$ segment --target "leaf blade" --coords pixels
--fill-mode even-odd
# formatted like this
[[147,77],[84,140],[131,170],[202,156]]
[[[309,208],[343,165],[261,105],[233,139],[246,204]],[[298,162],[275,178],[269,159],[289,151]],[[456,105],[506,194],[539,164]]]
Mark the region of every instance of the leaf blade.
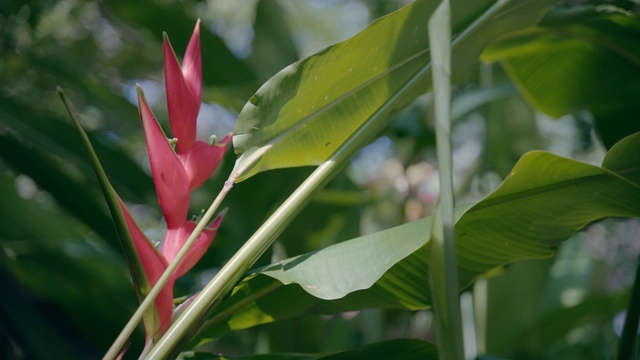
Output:
[[[405,106],[418,95],[427,91],[431,82],[428,70],[430,66],[429,47],[425,19],[432,14],[437,4],[433,1],[418,1],[373,23],[366,29],[349,40],[337,44],[287,67],[264,84],[245,106],[239,116],[234,133],[234,147],[240,163],[245,152],[261,148],[269,148],[257,163],[240,177],[238,182],[264,170],[290,167],[316,165],[324,161],[390,98],[396,97],[393,106],[381,113],[376,121],[385,122],[393,112]],[[454,40],[454,73],[457,80],[463,79],[486,44],[506,32],[534,24],[551,1],[512,1],[504,7],[492,7],[493,1],[466,2],[454,1],[452,26],[459,36]]]

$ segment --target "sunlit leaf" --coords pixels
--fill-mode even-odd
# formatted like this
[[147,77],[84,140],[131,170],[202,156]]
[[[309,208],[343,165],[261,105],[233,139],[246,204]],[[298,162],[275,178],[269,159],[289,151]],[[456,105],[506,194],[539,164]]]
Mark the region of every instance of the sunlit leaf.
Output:
[[[393,104],[377,115],[376,122],[385,123],[391,113],[403,108],[418,95],[430,89],[430,60],[426,21],[439,2],[423,0],[414,3],[375,22],[363,31],[350,39],[329,47],[310,57],[293,64],[281,71],[261,87],[245,106],[240,115],[234,133],[234,147],[237,155],[246,155],[238,160],[240,164],[250,163],[250,154],[266,152],[261,158],[240,180],[265,170],[287,167],[315,165],[324,161],[354,133],[368,118],[389,101]],[[453,56],[453,76],[456,81],[462,80],[474,66],[480,53],[489,42],[506,33],[535,24],[552,0],[536,1],[527,0],[496,3],[492,0],[468,2],[452,0]]]

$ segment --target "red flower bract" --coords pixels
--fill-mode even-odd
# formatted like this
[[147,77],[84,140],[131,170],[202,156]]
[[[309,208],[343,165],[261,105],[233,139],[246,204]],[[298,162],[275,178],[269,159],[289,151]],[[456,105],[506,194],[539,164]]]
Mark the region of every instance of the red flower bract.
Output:
[[[218,166],[231,139],[230,134],[217,144],[209,144],[203,141],[196,140],[196,122],[201,104],[202,86],[202,75],[198,21],[190,41],[181,67],[165,34],[163,48],[168,109],[171,128],[177,139],[175,150],[169,142],[144,96],[142,89],[138,86],[138,104],[139,114],[144,129],[152,175],[160,207],[167,225],[167,231],[160,253],[139,228],[121,201],[120,206],[125,216],[126,222],[148,282],[153,286],[176,256],[197,225],[194,221],[187,221],[190,192],[202,185]],[[205,254],[215,235],[224,215],[220,215],[200,234],[155,301],[159,324],[151,320],[145,322],[147,346],[164,333],[170,324],[173,311],[173,288],[175,280],[190,270]]]

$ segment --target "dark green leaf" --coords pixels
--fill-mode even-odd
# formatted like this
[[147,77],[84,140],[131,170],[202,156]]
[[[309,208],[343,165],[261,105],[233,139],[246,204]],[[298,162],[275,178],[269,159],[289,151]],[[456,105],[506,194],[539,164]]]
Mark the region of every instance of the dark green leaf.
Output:
[[640,130],[640,111],[636,102],[640,95],[640,87],[637,80],[640,76],[640,47],[637,40],[640,36],[640,18],[630,13],[613,11],[609,8],[599,7],[550,14],[540,26],[508,36],[487,49],[483,55],[485,61],[500,60],[528,100],[541,110],[554,118],[586,109],[593,114],[600,134],[608,148],[627,135]]
[[[116,15],[119,19],[146,29],[161,43],[163,31],[169,34],[173,46],[177,54],[183,54],[192,31],[195,25],[196,19],[187,17],[184,4],[169,2],[135,2],[119,0],[106,2],[105,6]],[[227,47],[221,38],[205,28],[201,33],[201,47],[203,62],[203,83],[208,84],[215,84],[224,85],[250,82],[254,80],[254,76],[246,64],[236,58]],[[162,53],[158,53],[159,58]]]

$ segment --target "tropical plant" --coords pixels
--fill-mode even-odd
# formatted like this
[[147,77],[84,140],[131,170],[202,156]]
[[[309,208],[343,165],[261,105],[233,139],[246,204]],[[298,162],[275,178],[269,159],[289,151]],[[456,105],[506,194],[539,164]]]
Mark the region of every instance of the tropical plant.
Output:
[[[578,275],[578,262],[596,266],[579,240],[600,248],[618,240],[592,234],[607,227],[602,218],[640,218],[639,116],[633,99],[638,97],[640,20],[632,2],[613,5],[579,5],[541,0],[415,1],[375,21],[359,33],[300,60],[279,16],[282,3],[261,1],[256,6],[254,49],[257,57],[243,63],[217,37],[196,27],[188,43],[172,33],[185,34],[188,18],[170,22],[179,6],[112,2],[99,7],[87,2],[76,8],[83,20],[104,12],[113,32],[118,20],[150,29],[153,35],[136,32],[138,49],[122,47],[109,61],[118,63],[123,77],[139,77],[140,63],[153,67],[160,50],[144,37],[155,36],[161,41],[168,112],[152,104],[153,88],[136,87],[138,110],[147,144],[144,152],[129,103],[90,73],[73,72],[74,67],[105,71],[107,62],[80,61],[74,66],[48,42],[45,13],[64,8],[23,4],[7,18],[3,79],[0,141],[4,203],[1,207],[2,283],[3,355],[9,358],[143,357],[312,359],[427,358],[459,359],[481,355],[536,358],[634,357],[640,313],[640,275],[635,275],[633,287],[608,294],[594,290],[595,275]],[[246,98],[232,133],[209,143],[197,139],[196,121],[203,101],[233,106]],[[523,98],[537,110],[557,118],[569,114],[580,150],[570,153],[582,161],[540,150],[546,140],[535,134],[540,124],[553,124],[528,109]],[[52,98],[35,105],[28,90],[50,80],[49,72],[59,75],[66,96],[59,90],[74,125],[69,125],[61,108],[47,113]],[[361,166],[389,144],[404,150],[374,173]],[[631,229],[626,273],[634,274],[638,239]],[[266,33],[283,38],[276,56],[260,44]],[[626,319],[617,342],[610,319],[626,308]],[[396,323],[417,328],[400,336],[381,333]],[[181,65],[160,25],[185,53]],[[136,154],[148,153],[149,171],[141,170]],[[50,312],[34,306],[33,296],[54,306]],[[305,346],[283,346],[283,332]],[[29,86],[19,86],[17,79],[24,73],[34,79]],[[166,118],[176,139],[168,140],[162,127]],[[79,42],[77,49],[94,46],[105,50],[108,44]],[[564,265],[576,279],[555,276]],[[251,94],[264,75],[282,68]],[[231,139],[235,153],[222,156]],[[158,203],[166,227],[156,220]],[[57,323],[55,313],[64,314],[65,324]],[[142,320],[146,337],[135,331]],[[77,116],[68,99],[81,106]],[[473,307],[463,299],[473,292]],[[213,220],[223,202],[227,209]],[[637,222],[617,222],[633,229]],[[386,136],[361,150],[382,133]],[[499,61],[505,71],[488,63]],[[199,215],[188,221],[189,210]],[[596,336],[602,341],[584,345]],[[133,53],[145,61],[130,60]],[[436,191],[424,187],[439,183]]]

